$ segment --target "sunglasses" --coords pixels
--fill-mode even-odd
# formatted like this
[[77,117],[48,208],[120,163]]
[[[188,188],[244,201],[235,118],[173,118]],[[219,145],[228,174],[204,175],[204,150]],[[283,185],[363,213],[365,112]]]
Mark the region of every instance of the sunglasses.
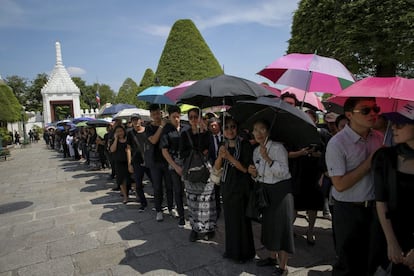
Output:
[[237,128],[237,126],[235,125],[227,125],[223,128],[226,130],[231,129],[233,130]]
[[375,105],[375,106],[372,107],[368,107],[362,108],[358,110],[353,110],[353,112],[357,113],[361,113],[363,115],[367,115],[371,113],[371,111],[372,111],[377,114],[380,112],[380,107]]

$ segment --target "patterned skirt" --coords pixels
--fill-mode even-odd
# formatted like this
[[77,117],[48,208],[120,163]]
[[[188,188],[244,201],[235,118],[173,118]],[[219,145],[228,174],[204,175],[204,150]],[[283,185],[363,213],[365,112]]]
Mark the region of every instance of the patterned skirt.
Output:
[[198,233],[205,233],[215,231],[217,218],[216,205],[216,201],[214,189],[214,183],[195,183],[187,181],[184,181],[186,191],[186,195],[188,210],[189,219],[192,230]]

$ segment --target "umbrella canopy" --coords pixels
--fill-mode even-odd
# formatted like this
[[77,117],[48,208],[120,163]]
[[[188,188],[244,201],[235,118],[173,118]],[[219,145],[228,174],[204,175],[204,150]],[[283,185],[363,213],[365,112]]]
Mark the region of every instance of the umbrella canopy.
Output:
[[67,125],[72,124],[72,121],[68,119],[64,119],[66,120],[63,120],[56,122],[56,125],[59,126],[63,126]]
[[76,125],[76,127],[87,127],[88,125],[87,126],[87,121],[80,121],[82,122],[78,122]]
[[107,133],[107,131],[106,127],[96,127],[96,132],[99,137],[103,139],[105,134]]
[[353,76],[344,65],[335,59],[324,57],[314,54],[306,54],[293,53],[284,56],[276,60],[258,73],[259,74],[278,84],[295,87],[303,90],[307,92],[318,92],[336,94],[340,92],[345,88],[349,86],[355,81]]
[[179,96],[178,101],[180,103],[184,103],[194,105],[201,108],[224,105],[233,105],[238,100],[251,100],[263,96],[275,97],[275,95],[257,83],[238,77],[227,75],[220,75],[220,76],[199,80],[190,86]]
[[104,120],[99,119],[95,120],[86,122],[87,126],[94,127],[105,127],[109,125],[110,123],[111,122]]
[[293,87],[284,88],[281,92],[282,95],[288,92],[291,93],[295,94],[298,100],[302,102],[304,98],[304,106],[308,107],[309,108],[323,111],[326,109],[325,108],[321,101],[318,97],[316,93],[307,93],[303,90]]
[[240,127],[252,130],[254,122],[259,119],[265,119],[271,124],[270,135],[270,139],[284,143],[290,146],[301,147],[305,147],[314,144],[319,144],[321,140],[319,134],[315,125],[307,114],[302,111],[279,99],[260,98],[254,101],[239,101],[228,111],[237,121],[241,123]]
[[272,87],[266,84],[263,83],[259,84],[274,94],[275,96],[280,97],[281,95],[281,90],[275,87]]
[[147,88],[138,94],[137,97],[140,100],[145,101],[151,103],[159,104],[176,105],[174,104],[176,103],[166,96],[164,94],[172,88],[168,86],[152,86]]
[[113,118],[122,119],[129,119],[132,114],[139,114],[145,122],[150,120],[150,114],[149,110],[142,109],[138,108],[128,108],[119,112],[113,116]]
[[197,81],[185,81],[183,82],[169,90],[165,93],[165,97],[166,96],[174,102],[176,102],[179,96],[190,86],[196,82]]
[[367,77],[355,83],[340,93],[328,99],[329,102],[343,106],[343,105],[348,97],[376,97],[376,101],[382,112],[391,112],[396,110],[400,107],[404,105],[409,101],[414,101],[414,79],[410,79],[398,77]]
[[95,118],[85,117],[77,117],[79,118],[75,118],[71,121],[75,124],[76,124],[80,122],[95,120]]
[[102,116],[105,115],[113,115],[124,109],[129,108],[136,108],[136,106],[135,105],[127,104],[114,104],[116,105],[112,105],[104,109],[100,115]]

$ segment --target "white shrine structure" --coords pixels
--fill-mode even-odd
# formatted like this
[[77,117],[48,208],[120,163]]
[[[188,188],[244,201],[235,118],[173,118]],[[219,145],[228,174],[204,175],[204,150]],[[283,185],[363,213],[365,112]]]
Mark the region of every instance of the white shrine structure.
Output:
[[43,115],[44,123],[48,123],[58,121],[56,113],[56,108],[59,106],[69,106],[70,111],[70,115],[73,119],[81,116],[80,103],[79,96],[80,98],[80,90],[71,78],[63,64],[62,60],[61,47],[59,42],[56,42],[56,64],[51,74],[49,79],[41,91],[43,99]]

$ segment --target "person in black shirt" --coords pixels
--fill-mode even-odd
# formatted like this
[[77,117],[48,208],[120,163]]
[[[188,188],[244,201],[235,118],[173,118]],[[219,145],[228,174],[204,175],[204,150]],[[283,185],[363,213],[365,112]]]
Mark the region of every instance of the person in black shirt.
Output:
[[155,208],[157,213],[156,218],[157,221],[163,221],[162,203],[163,201],[163,180],[165,185],[167,197],[167,203],[170,214],[172,216],[173,202],[173,194],[171,178],[168,168],[168,164],[162,154],[159,143],[163,129],[167,122],[163,120],[160,108],[158,104],[152,104],[149,108],[151,117],[153,121],[146,128],[145,132],[150,143],[150,153],[151,157],[149,161],[150,165],[154,194]]
[[133,114],[131,117],[132,127],[127,133],[127,139],[129,146],[130,144],[131,158],[128,160],[129,170],[134,172],[134,176],[136,185],[136,193],[137,197],[140,201],[141,205],[139,209],[140,212],[144,211],[148,204],[143,190],[143,179],[145,172],[152,183],[150,170],[145,163],[145,159],[144,157],[145,151],[149,148],[147,137],[145,133],[145,128],[142,124],[142,117],[138,114]]
[[176,106],[170,106],[168,109],[169,118],[169,122],[163,130],[160,143],[161,150],[164,157],[169,164],[168,168],[170,173],[174,192],[174,196],[177,210],[179,218],[179,227],[184,227],[185,223],[183,198],[184,194],[184,185],[182,179],[182,161],[179,150],[180,145],[181,135],[187,128],[182,126],[180,123],[180,109]]

